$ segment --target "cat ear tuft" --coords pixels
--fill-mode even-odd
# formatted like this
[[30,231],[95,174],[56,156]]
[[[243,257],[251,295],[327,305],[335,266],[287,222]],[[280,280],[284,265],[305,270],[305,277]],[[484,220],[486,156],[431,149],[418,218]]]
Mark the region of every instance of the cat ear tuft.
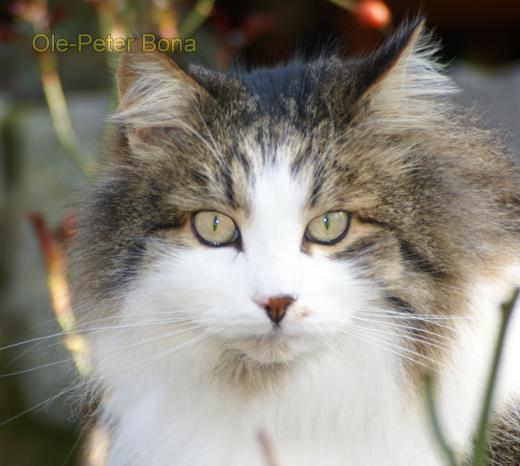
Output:
[[208,92],[186,73],[173,61],[163,54],[155,52],[146,52],[139,50],[123,53],[119,61],[117,71],[117,86],[119,101],[118,109],[111,119],[115,122],[119,123],[130,129],[135,129],[141,134],[146,134],[146,129],[153,128],[185,127],[191,124],[198,115],[197,109],[202,99],[209,98]]
[[371,54],[367,60],[365,74],[364,84],[368,87],[376,83],[385,77],[386,73],[390,72],[400,59],[405,59],[412,52],[414,45],[425,31],[425,20],[418,18],[412,21],[402,24],[376,51]]
[[437,101],[456,91],[454,84],[443,72],[442,67],[434,57],[440,47],[426,30],[424,20],[416,19],[402,27],[373,54],[366,65],[364,75],[366,86],[362,97],[369,99],[369,108],[381,118],[378,122],[386,124],[385,128],[391,131],[406,130],[416,122],[423,124],[426,117],[434,119],[440,117],[444,107],[440,105],[431,105],[433,100]]

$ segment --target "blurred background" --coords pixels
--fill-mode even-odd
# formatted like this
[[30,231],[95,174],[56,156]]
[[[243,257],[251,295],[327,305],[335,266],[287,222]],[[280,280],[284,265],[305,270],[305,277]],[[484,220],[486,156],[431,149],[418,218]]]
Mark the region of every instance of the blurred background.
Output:
[[172,53],[179,64],[197,63],[224,70],[237,60],[246,66],[268,65],[288,59],[296,53],[309,57],[331,46],[347,55],[360,54],[378,45],[396,24],[420,11],[444,43],[439,57],[460,87],[459,102],[480,114],[484,124],[499,132],[513,151],[520,152],[520,0],[317,0],[48,0],[1,0],[0,11],[0,348],[0,466],[102,466],[103,437],[98,431],[88,455],[82,454],[89,429],[82,428],[83,410],[71,385],[89,372],[88,359],[81,337],[75,335],[62,268],[62,254],[73,231],[73,203],[90,176],[99,154],[107,115],[115,104],[111,69],[116,54],[98,53],[89,48],[79,53],[36,53],[32,47],[32,35],[41,32],[76,41],[77,34],[120,37],[146,32],[162,37],[194,38],[197,52],[191,53],[177,51]]

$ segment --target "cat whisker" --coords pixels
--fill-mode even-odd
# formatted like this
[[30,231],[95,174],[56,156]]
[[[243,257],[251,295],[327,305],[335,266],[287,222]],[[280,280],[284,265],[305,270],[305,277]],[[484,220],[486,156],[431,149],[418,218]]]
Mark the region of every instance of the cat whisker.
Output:
[[412,319],[418,319],[443,322],[444,321],[465,321],[472,320],[472,318],[466,315],[448,314],[425,314],[409,313],[401,311],[386,307],[381,307],[378,303],[370,307],[363,307],[361,310],[368,313],[376,313],[388,315],[389,314],[394,315],[401,316]]
[[38,403],[3,421],[0,421],[0,428],[18,419],[27,414],[36,412],[42,409],[50,404],[60,397],[73,390],[87,384],[82,384],[72,383],[62,390],[43,401]]
[[[124,350],[149,343],[172,337],[191,331],[196,330],[201,327],[197,325],[191,327],[174,332],[170,332],[166,334],[157,336],[157,335],[150,339],[142,340],[120,348],[112,348],[104,353],[113,353],[119,351]],[[46,368],[74,361],[71,357],[69,357],[62,360],[48,363],[35,367],[18,371],[5,374],[0,374],[0,378],[3,378],[20,375],[32,372]]]
[[365,310],[357,313],[360,315],[364,315],[369,318],[373,316],[378,317],[384,317],[388,318],[392,320],[400,320],[417,321],[424,322],[439,328],[444,328],[448,330],[453,331],[457,329],[452,325],[448,325],[447,321],[448,322],[455,322],[460,320],[458,319],[443,319],[431,318],[427,316],[409,315],[395,311],[390,311],[372,312],[369,310]]
[[[92,381],[87,379],[79,383],[74,382],[56,394],[13,416],[4,421],[0,421],[0,428],[7,424],[16,420],[25,415],[42,409],[62,396],[74,390],[82,388],[86,386],[92,386]],[[202,335],[186,341],[179,345],[166,351],[153,356],[137,363],[119,369],[112,374],[117,374],[132,369],[138,369],[152,361],[165,358],[187,347],[201,342],[210,337],[207,335]]]
[[121,381],[125,381],[127,377],[130,377],[135,370],[138,370],[144,366],[148,366],[152,363],[161,361],[161,360],[170,356],[188,347],[193,346],[205,340],[209,339],[212,335],[203,334],[183,342],[180,344],[174,347],[139,361],[138,362],[121,368],[114,372],[113,375],[116,374],[125,373],[129,371],[133,371],[125,376]]
[[146,322],[135,324],[120,325],[114,326],[99,327],[80,329],[82,328],[77,327],[70,332],[64,331],[57,332],[50,335],[46,335],[25,340],[0,347],[0,351],[2,351],[37,342],[41,342],[48,339],[64,337],[68,336],[72,334],[86,335],[101,331],[105,331],[123,329],[129,329],[141,327],[170,324],[177,324],[180,322],[186,322],[186,319],[181,319],[175,320],[169,319],[158,321]]
[[443,375],[452,378],[451,370],[444,364],[440,361],[423,354],[417,352],[409,348],[398,345],[390,341],[381,341],[370,333],[372,329],[356,327],[355,330],[351,328],[349,331],[352,335],[357,334],[358,338],[364,338],[367,343],[371,343],[383,350],[388,351],[413,363],[434,371],[439,372],[440,368],[444,368]]
[[[399,357],[399,358],[403,358],[412,363],[417,364],[421,366],[430,369],[432,368],[430,366],[407,355],[388,347],[388,342],[382,342],[378,340],[374,340],[362,332],[353,331],[352,329],[347,330],[343,330],[340,332],[348,336],[356,338],[364,342],[374,346],[384,351],[386,351]],[[405,349],[401,347],[397,347],[401,350]]]
[[413,320],[422,320],[430,322],[459,321],[471,321],[472,319],[466,316],[451,315],[419,315],[407,314],[393,310],[381,308],[362,308],[362,312],[364,312],[370,315],[394,315],[398,318]]
[[[33,351],[40,347],[46,340],[42,340],[33,344],[28,348],[22,351],[21,353],[14,357],[7,363],[3,367],[4,370],[12,366],[15,362],[19,360],[32,351]],[[53,347],[57,346],[63,342],[59,341],[44,346],[39,350],[46,350]]]
[[[411,332],[420,333],[422,337],[426,340],[432,339],[433,341],[437,341],[437,339],[443,340],[451,344],[452,344],[456,341],[453,338],[433,331],[412,325],[408,325],[392,322],[391,318],[388,320],[383,320],[358,316],[360,315],[356,315],[352,318],[359,321],[377,324],[381,324],[382,326],[395,328],[396,329],[400,329]],[[428,335],[434,338],[425,337],[425,335]]]
[[65,359],[48,363],[35,367],[14,372],[4,374],[0,374],[0,379],[29,373],[46,368],[55,366],[69,362],[73,362],[71,357]]
[[[443,350],[448,349],[452,346],[440,343],[436,339],[422,335],[425,331],[411,327],[401,326],[392,326],[390,323],[391,328],[395,328],[406,331],[402,332],[396,333],[389,332],[383,329],[377,328],[371,328],[370,330],[376,333],[384,335],[395,335],[405,340],[414,342],[419,343],[426,344],[431,347],[435,347]],[[363,322],[372,323],[377,323],[377,321],[371,321],[367,319],[357,319]],[[419,332],[421,335],[418,337],[414,336],[407,332]],[[427,332],[431,335],[434,335],[439,338],[443,335],[438,335],[432,332]],[[447,339],[452,345],[455,341]],[[385,322],[379,321],[379,323],[386,324]],[[367,326],[362,328],[368,328]]]

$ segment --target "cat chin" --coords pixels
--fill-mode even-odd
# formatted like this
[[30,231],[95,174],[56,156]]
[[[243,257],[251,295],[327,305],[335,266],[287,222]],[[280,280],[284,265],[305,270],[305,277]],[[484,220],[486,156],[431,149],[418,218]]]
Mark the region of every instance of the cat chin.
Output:
[[296,366],[301,363],[302,355],[295,352],[283,351],[279,348],[246,348],[227,348],[220,356],[217,363],[213,368],[212,373],[218,383],[227,390],[231,389],[247,397],[254,396],[279,386],[280,382],[287,378]]
[[291,336],[276,328],[274,331],[264,336],[238,340],[234,343],[227,343],[225,352],[234,355],[236,365],[245,364],[250,365],[252,369],[256,366],[272,366],[289,365],[303,358],[312,351],[315,352],[318,348],[316,343],[304,338],[295,336]]

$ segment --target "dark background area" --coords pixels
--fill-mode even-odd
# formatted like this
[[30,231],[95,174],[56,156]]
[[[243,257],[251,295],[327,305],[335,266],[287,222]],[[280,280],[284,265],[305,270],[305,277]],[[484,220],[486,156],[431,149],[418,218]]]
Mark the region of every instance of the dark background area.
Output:
[[[59,332],[52,310],[46,285],[47,273],[37,239],[27,218],[29,212],[38,212],[52,228],[60,224],[86,180],[55,133],[42,86],[42,64],[31,46],[31,37],[41,24],[47,24],[50,32],[73,39],[78,32],[101,36],[107,21],[127,27],[130,34],[160,31],[156,9],[167,4],[177,26],[191,13],[197,1],[96,0],[26,1],[1,0],[0,9],[0,348]],[[520,109],[520,0],[428,0],[422,1],[386,0],[393,20],[382,28],[371,27],[356,14],[328,0],[217,0],[208,16],[190,35],[196,39],[198,52],[192,55],[176,53],[175,58],[183,65],[193,62],[224,69],[237,60],[247,66],[264,66],[287,60],[296,54],[310,56],[328,48],[338,49],[346,55],[364,53],[378,45],[395,25],[420,12],[443,42],[440,60],[450,65],[450,72],[464,91],[459,98],[462,104],[479,108],[486,124],[503,132],[513,150],[518,151]],[[83,440],[76,408],[77,395],[73,392],[55,397],[75,379],[75,365],[62,361],[68,357],[59,338],[50,338],[0,350],[0,466],[47,466],[78,465]],[[95,165],[107,113],[114,106],[110,61],[105,54],[87,51],[81,54],[70,52],[54,56],[77,140],[78,152],[86,164]],[[37,16],[43,7],[48,14],[44,22]],[[1,375],[20,371],[24,372],[10,377]],[[101,466],[93,460],[84,465]]]
[[[288,59],[297,52],[311,53],[333,45],[351,54],[364,52],[379,43],[388,31],[403,20],[419,13],[425,16],[445,45],[442,52],[444,59],[463,58],[487,66],[503,65],[520,58],[520,3],[516,0],[425,0],[420,2],[411,0],[391,0],[385,1],[392,14],[392,23],[382,30],[371,28],[359,22],[352,13],[326,0],[220,0],[215,3],[214,11],[196,35],[200,52],[196,60],[224,68],[230,59],[239,57],[243,63],[254,65],[267,65]],[[0,7],[0,55],[1,63],[0,84],[3,90],[14,96],[27,97],[41,97],[41,90],[34,72],[28,63],[33,61],[31,45],[27,38],[27,25],[22,24],[15,13],[16,5],[25,2],[4,0]],[[99,36],[100,30],[95,4],[111,3],[104,0],[50,1],[52,31],[61,36],[71,37],[80,32]],[[105,60],[102,54],[89,51],[81,54],[69,53],[60,55],[59,64],[65,88],[78,89],[90,89],[110,86],[110,77],[104,65]],[[172,3],[179,12],[187,12],[194,2],[178,1]],[[222,59],[208,53],[216,48],[227,49],[229,57]],[[154,25],[144,23],[135,28],[136,32],[154,31]],[[146,10],[147,1],[134,0],[139,13]]]

